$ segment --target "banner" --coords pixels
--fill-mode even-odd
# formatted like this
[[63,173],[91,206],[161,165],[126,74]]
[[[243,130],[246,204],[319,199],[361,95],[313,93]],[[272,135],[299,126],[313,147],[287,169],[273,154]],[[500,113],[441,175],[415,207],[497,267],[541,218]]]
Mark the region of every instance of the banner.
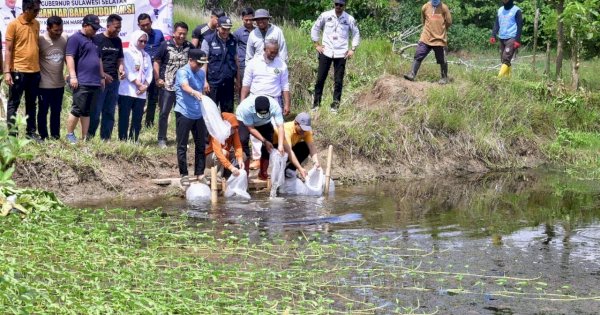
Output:
[[[70,35],[81,29],[83,17],[89,14],[98,15],[102,28],[97,32],[104,32],[106,25],[106,20],[110,14],[118,14],[123,18],[120,36],[126,47],[129,34],[138,28],[137,17],[142,13],[147,13],[151,18],[153,22],[152,28],[161,30],[166,38],[170,38],[172,34],[173,20],[173,0],[41,0],[41,9],[37,17],[40,24],[40,34],[44,34],[46,30],[46,19],[51,16],[60,16],[63,20],[64,34]],[[2,42],[4,43],[6,28],[8,24],[22,13],[22,0],[0,0],[1,5],[0,14],[0,29],[2,33]]]

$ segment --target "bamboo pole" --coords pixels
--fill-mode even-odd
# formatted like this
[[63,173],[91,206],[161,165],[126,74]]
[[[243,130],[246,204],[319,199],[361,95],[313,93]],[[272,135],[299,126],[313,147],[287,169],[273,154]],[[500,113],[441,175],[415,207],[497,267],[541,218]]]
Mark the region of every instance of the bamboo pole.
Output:
[[211,202],[212,204],[216,204],[218,199],[217,177],[217,170],[216,166],[215,166],[211,168]]
[[329,190],[331,174],[331,170],[333,153],[333,146],[329,145],[328,149],[327,160],[326,168],[325,181],[325,193],[329,195]]

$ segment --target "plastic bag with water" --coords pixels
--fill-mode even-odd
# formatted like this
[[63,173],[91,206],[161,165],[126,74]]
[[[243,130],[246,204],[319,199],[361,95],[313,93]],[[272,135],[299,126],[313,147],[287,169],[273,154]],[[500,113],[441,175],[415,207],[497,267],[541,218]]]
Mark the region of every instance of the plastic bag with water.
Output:
[[210,200],[211,196],[211,191],[208,185],[201,183],[191,183],[186,192],[186,199],[188,203],[196,203],[205,201]]
[[[304,182],[294,176],[291,178],[286,178],[284,184],[281,186],[280,191],[283,194],[297,195],[316,196],[321,196],[324,190],[325,176],[323,170],[320,168],[312,168],[308,173],[306,178]],[[333,180],[330,179],[330,184],[329,191],[331,192],[335,191]]]
[[251,197],[247,191],[248,189],[248,184],[247,175],[246,171],[242,169],[238,176],[231,175],[227,181],[227,187],[224,196],[228,198],[234,198],[251,199]]
[[230,135],[231,130],[231,126],[229,122],[225,121],[222,117],[218,107],[212,99],[206,95],[202,95],[202,104],[201,109],[203,118],[205,122],[208,133],[213,137],[219,141],[219,143],[224,144],[226,140]]
[[285,169],[287,162],[288,154],[284,153],[282,156],[277,149],[273,149],[270,155],[271,177],[271,186],[270,197],[276,197],[278,188],[284,184],[285,178]]

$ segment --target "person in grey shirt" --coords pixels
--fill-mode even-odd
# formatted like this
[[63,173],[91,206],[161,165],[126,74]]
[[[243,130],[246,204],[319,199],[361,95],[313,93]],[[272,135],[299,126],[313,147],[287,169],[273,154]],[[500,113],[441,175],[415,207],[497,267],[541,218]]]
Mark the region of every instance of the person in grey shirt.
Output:
[[[239,71],[241,75],[241,80],[243,80],[243,76],[245,68],[245,61],[247,45],[248,39],[250,34],[254,29],[254,25],[253,21],[254,15],[254,11],[252,7],[248,7],[243,9],[241,13],[241,17],[244,24],[234,32],[233,35],[237,43],[237,56],[239,63]],[[241,90],[235,91],[239,96]]]

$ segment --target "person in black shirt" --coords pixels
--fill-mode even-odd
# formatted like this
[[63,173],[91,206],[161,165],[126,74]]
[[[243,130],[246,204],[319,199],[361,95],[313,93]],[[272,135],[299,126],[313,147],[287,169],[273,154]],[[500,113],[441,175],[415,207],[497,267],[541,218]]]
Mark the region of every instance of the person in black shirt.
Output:
[[209,35],[214,34],[218,25],[218,19],[226,14],[224,12],[222,9],[216,8],[211,11],[211,16],[209,22],[198,26],[193,30],[192,36],[192,40],[191,42],[194,46],[199,48],[203,41],[205,37]]
[[94,37],[94,41],[101,55],[103,68],[105,76],[105,88],[98,96],[95,108],[92,111],[90,117],[90,124],[88,132],[88,138],[93,138],[100,123],[100,136],[102,140],[110,140],[115,121],[115,112],[118,96],[119,81],[125,78],[123,45],[119,35],[122,18],[118,15],[112,14],[108,17],[106,30],[102,33],[98,34]]

